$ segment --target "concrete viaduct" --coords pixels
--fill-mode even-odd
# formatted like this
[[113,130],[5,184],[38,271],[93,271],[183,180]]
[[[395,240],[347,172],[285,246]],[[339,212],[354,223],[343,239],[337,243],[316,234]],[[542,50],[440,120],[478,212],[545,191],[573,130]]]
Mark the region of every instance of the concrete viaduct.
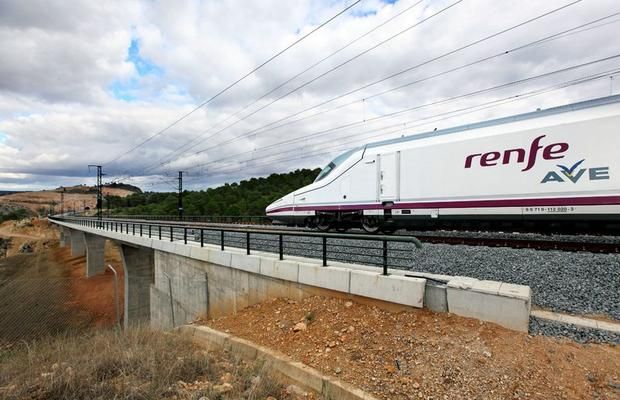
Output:
[[154,328],[167,329],[187,323],[199,317],[205,318],[234,313],[250,305],[275,297],[298,299],[314,295],[322,295],[348,298],[394,310],[427,307],[438,312],[448,312],[495,323],[510,329],[528,332],[532,292],[529,287],[494,281],[482,281],[471,278],[415,273],[413,278],[411,272],[391,268],[386,276],[376,267],[332,262],[326,267],[317,259],[289,256],[280,261],[277,254],[255,251],[249,256],[244,249],[228,247],[225,251],[216,245],[196,243],[142,236],[129,232],[123,233],[80,224],[69,220],[50,219],[61,230],[61,246],[70,245],[72,256],[86,256],[86,277],[92,277],[105,271],[104,252],[106,240],[115,241],[120,249],[124,272],[124,326],[147,324]]

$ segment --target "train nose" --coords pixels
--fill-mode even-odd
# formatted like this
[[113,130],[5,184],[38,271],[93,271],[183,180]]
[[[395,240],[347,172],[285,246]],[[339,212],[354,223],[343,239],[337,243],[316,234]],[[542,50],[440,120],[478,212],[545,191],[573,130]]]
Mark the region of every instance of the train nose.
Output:
[[289,194],[275,201],[266,207],[266,214],[272,213],[277,211],[278,209],[282,209],[283,207],[292,206],[293,204],[293,198],[292,194]]

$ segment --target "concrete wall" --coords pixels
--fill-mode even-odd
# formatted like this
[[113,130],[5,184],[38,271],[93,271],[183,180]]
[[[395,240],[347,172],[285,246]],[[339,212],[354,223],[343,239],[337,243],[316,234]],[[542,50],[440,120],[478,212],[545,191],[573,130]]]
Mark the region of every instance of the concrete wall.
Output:
[[[318,294],[339,297],[353,298],[357,301],[376,304],[387,309],[399,309],[425,306],[435,311],[452,313],[496,323],[507,328],[523,331],[528,331],[531,300],[530,287],[461,277],[457,277],[390,269],[388,276],[382,276],[376,267],[333,262],[327,267],[322,267],[319,260],[290,256],[281,261],[272,253],[255,252],[247,256],[244,250],[231,248],[221,251],[218,246],[208,245],[201,247],[195,243],[184,244],[178,241],[161,240],[78,226],[81,231],[98,235],[122,243],[126,272],[126,298],[130,304],[126,306],[125,319],[141,321],[151,320],[153,326],[171,327],[174,313],[174,325],[178,326],[206,313],[211,316],[233,313],[249,305],[274,297],[286,297],[296,299]],[[133,251],[129,248],[143,249],[144,252]],[[59,222],[63,226],[76,227],[70,224]],[[143,255],[133,257],[132,252]],[[74,242],[72,229],[72,252]]]

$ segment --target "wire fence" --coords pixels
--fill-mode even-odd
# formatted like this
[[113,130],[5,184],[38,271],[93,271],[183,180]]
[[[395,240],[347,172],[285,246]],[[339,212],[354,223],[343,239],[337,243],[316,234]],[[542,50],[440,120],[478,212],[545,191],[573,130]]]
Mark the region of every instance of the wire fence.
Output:
[[[101,328],[110,328],[115,326],[117,317],[114,305],[115,301],[113,291],[98,291],[94,304],[89,304],[80,296],[84,295],[76,290],[76,284],[83,278],[65,277],[50,277],[44,272],[41,277],[23,276],[13,276],[6,279],[0,280],[0,348],[19,341],[27,342],[48,336],[71,332],[75,332],[94,327]],[[105,283],[106,288],[114,278],[112,274],[97,277],[98,283]]]

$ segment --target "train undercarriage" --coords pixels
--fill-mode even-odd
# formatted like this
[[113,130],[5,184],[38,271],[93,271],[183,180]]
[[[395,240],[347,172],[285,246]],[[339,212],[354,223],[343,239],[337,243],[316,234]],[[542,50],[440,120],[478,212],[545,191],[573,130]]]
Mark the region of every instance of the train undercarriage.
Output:
[[522,216],[493,215],[459,216],[442,216],[438,218],[405,216],[401,215],[395,216],[390,213],[383,215],[365,215],[360,211],[348,211],[346,212],[321,212],[314,216],[309,216],[293,223],[289,222],[284,224],[304,227],[324,232],[330,231],[345,232],[351,229],[361,229],[370,234],[390,234],[398,230],[449,230],[482,231],[523,232],[582,234],[597,234],[620,235],[620,215],[582,215],[578,216],[556,215],[540,215],[530,216],[526,219]]

